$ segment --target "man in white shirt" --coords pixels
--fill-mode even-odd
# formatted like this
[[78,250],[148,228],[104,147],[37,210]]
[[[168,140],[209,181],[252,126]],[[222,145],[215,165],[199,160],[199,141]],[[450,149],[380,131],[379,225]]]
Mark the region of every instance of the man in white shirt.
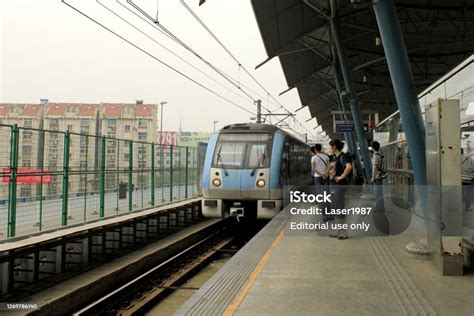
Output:
[[[329,176],[330,160],[328,155],[322,152],[322,148],[321,144],[316,144],[312,149],[313,154],[311,161],[311,168],[314,179],[315,188],[316,194],[320,194],[325,191],[329,191]],[[330,205],[329,203],[325,203],[319,206],[323,209],[327,208],[329,212]],[[324,213],[323,220],[328,221],[333,219],[333,216],[329,216]]]
[[311,160],[311,165],[312,173],[315,179],[315,185],[326,185],[328,182],[330,161],[329,156],[322,152],[322,148],[321,144],[316,144],[312,149],[314,154]]

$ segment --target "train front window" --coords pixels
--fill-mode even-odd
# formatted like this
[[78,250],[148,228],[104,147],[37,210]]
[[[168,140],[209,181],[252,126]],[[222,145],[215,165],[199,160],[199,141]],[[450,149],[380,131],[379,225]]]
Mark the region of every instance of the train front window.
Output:
[[267,149],[267,144],[255,143],[248,145],[248,161],[247,166],[250,168],[254,168],[264,166],[266,165],[265,160],[269,159],[266,149]]
[[271,145],[272,135],[268,134],[239,134],[221,134],[219,137],[213,159],[213,167],[230,169],[247,168],[252,169],[257,167],[262,168],[268,167],[270,159],[269,152]]
[[214,165],[222,167],[222,165],[227,168],[232,168],[241,167],[242,163],[243,156],[245,145],[244,143],[240,143],[222,142],[223,143],[218,143],[217,150],[214,161]]

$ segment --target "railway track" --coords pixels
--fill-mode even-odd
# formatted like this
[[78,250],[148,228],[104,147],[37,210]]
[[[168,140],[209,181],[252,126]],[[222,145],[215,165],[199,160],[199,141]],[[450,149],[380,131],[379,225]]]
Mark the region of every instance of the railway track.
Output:
[[180,289],[179,285],[184,282],[199,271],[219,253],[222,252],[235,251],[229,247],[242,243],[242,236],[237,235],[235,228],[231,225],[209,235],[177,254],[131,281],[73,314],[76,315],[141,315],[154,306],[162,299],[176,289]]

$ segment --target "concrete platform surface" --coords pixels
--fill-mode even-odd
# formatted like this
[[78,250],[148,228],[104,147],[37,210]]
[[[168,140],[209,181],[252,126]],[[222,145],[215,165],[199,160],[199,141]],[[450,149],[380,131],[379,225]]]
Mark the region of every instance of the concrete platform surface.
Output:
[[[404,234],[389,236],[378,236],[360,231],[349,232],[350,238],[344,241],[328,237],[329,231],[313,231],[297,232],[290,230],[291,222],[318,222],[309,215],[290,215],[288,206],[277,216],[179,309],[175,315],[373,315],[474,315],[474,273],[456,277],[442,276],[431,261],[412,257],[405,251],[405,246],[410,242],[424,237],[424,223],[419,217],[413,216]],[[372,219],[367,216],[361,220],[373,225]],[[363,205],[355,195],[349,199]],[[355,218],[348,217],[347,223],[355,222]],[[251,271],[246,267],[251,263]]]
[[474,315],[474,275],[467,275],[460,277],[443,277],[429,262],[412,258],[406,255],[404,248],[409,239],[400,237],[359,237],[346,240],[339,240],[322,236],[289,236],[282,240],[240,304],[234,315],[417,315]]

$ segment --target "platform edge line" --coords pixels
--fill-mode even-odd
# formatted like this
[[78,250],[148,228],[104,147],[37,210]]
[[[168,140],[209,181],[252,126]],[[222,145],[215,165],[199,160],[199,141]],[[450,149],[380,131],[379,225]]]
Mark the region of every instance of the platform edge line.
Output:
[[254,270],[245,282],[242,288],[224,312],[222,316],[233,316],[235,312],[238,308],[247,295],[250,289],[261,272],[268,262],[273,253],[276,248],[280,243],[284,236],[284,230],[285,232],[284,226],[265,254],[262,259],[257,265]]

